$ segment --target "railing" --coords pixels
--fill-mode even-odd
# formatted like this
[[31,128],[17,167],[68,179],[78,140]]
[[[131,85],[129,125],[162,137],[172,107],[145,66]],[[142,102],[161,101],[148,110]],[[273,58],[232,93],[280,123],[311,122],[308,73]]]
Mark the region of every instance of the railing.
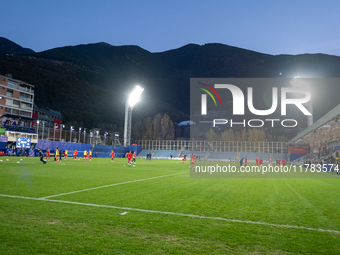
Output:
[[31,102],[33,102],[33,99],[29,97],[19,96],[20,99],[25,100]]
[[10,87],[17,89],[18,85],[17,87],[17,83],[10,81],[9,80],[7,85]]
[[22,112],[21,110],[20,115],[21,116],[31,117],[31,113],[26,112]]
[[138,140],[130,143],[135,143],[140,146],[144,149],[153,150],[185,150],[202,151],[206,151],[213,150],[217,152],[247,152],[270,153],[287,153],[287,142],[265,142],[233,141],[194,141],[172,140]]
[[23,91],[29,92],[30,93],[34,93],[34,91],[35,90],[31,89],[25,87],[19,86],[19,89]]
[[37,131],[38,135],[38,139],[43,140],[55,141],[72,142],[81,143],[94,144],[109,145],[113,145],[114,143],[114,137],[111,137],[107,136],[106,139],[103,135],[99,136],[91,137],[89,133],[85,133],[85,137],[83,131],[82,133],[81,131],[79,136],[79,132],[75,131],[70,132],[70,130],[66,129],[62,129],[62,133],[59,129],[48,128],[41,125],[34,127]]
[[21,110],[22,109],[32,110],[32,107],[28,107],[22,104],[21,106]]

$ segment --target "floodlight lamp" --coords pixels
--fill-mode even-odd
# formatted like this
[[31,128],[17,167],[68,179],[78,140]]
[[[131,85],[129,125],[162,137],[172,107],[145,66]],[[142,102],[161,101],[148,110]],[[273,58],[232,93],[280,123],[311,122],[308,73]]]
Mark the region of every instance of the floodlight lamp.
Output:
[[128,103],[129,107],[134,107],[135,105],[139,100],[142,93],[144,89],[145,88],[143,88],[138,85],[137,84],[134,88],[134,89],[130,95],[128,99]]

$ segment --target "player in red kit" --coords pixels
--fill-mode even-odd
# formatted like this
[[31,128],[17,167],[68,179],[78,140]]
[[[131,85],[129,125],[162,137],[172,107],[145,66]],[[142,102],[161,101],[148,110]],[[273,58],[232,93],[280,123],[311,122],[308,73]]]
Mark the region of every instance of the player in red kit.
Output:
[[277,163],[277,164],[280,168],[281,163],[280,158],[278,158]]
[[185,158],[184,153],[182,156],[182,164],[184,164]]
[[257,157],[256,158],[256,166],[258,166],[259,161]]
[[284,157],[282,160],[282,164],[284,168],[286,165],[286,161]]
[[128,164],[131,165],[132,155],[131,151],[129,151],[128,156]]
[[247,165],[247,156],[245,156],[245,168]]
[[111,162],[114,162],[114,158],[115,154],[113,150],[112,150],[110,154],[111,156]]
[[50,150],[51,149],[47,148],[46,155],[46,161],[48,159],[50,162]]
[[73,153],[73,159],[76,160],[77,158],[77,151],[76,149]]
[[190,161],[191,165],[191,168],[195,168],[195,156],[193,155],[191,155],[191,163]]
[[261,170],[262,168],[263,161],[262,156],[259,161],[260,165]]

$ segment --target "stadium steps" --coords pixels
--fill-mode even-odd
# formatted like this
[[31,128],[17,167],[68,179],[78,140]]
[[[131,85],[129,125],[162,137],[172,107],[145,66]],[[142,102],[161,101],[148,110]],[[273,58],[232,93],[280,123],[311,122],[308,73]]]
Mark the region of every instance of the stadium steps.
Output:
[[180,156],[182,152],[182,150],[179,150],[179,152],[176,156],[177,158],[180,157]]
[[151,156],[153,156],[156,151],[157,150],[153,150],[153,153],[152,151]]
[[209,146],[209,151],[212,150],[210,151],[215,151],[213,144],[211,141],[207,141],[207,145]]
[[237,155],[236,160],[238,160],[239,162],[240,158],[240,152],[237,152]]
[[205,157],[205,161],[206,160],[209,158],[210,152],[211,151],[208,151]]

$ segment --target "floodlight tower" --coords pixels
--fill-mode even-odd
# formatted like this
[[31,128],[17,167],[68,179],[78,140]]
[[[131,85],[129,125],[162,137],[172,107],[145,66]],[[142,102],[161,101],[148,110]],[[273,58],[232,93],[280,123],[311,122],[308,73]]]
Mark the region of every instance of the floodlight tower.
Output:
[[127,99],[125,109],[125,115],[124,134],[124,147],[128,147],[126,146],[130,145],[131,135],[131,128],[132,116],[132,112],[133,108],[135,105],[139,100],[142,93],[144,89],[138,85],[135,85],[134,89]]
[[[62,129],[66,127],[64,126],[66,125],[62,124],[60,126],[60,140],[61,142],[62,134]],[[66,138],[65,137],[65,139],[66,139]]]

